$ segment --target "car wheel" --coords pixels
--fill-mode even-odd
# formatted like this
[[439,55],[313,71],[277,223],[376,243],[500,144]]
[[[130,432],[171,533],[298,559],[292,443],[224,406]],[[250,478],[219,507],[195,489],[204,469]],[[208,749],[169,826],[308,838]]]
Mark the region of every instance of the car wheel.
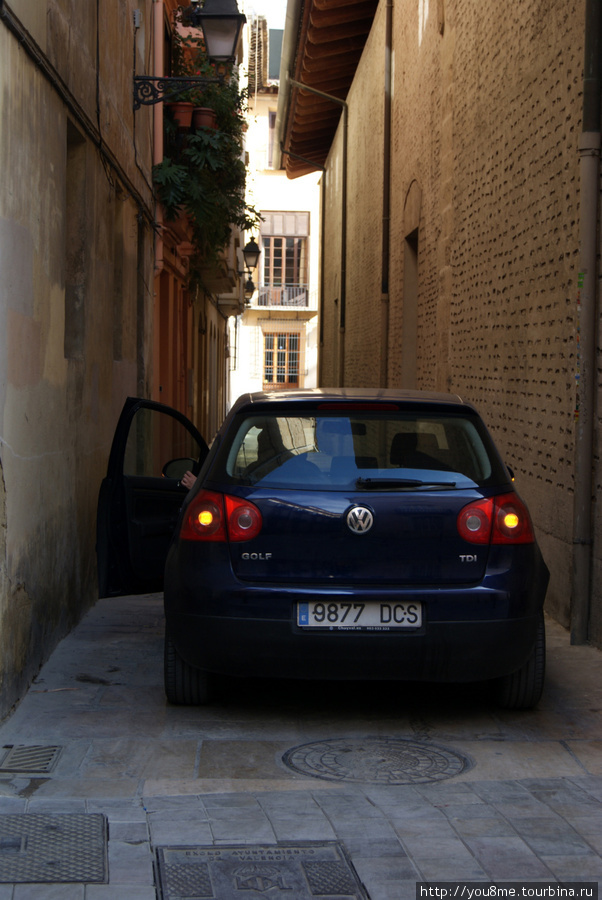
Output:
[[180,657],[170,636],[166,633],[164,649],[164,681],[166,697],[170,703],[178,705],[202,705],[208,703],[210,699],[210,678],[209,673],[189,665]]
[[543,689],[545,674],[545,629],[543,612],[538,623],[535,644],[531,654],[525,664],[515,672],[496,680],[497,702],[503,707],[509,709],[529,709],[534,707],[540,699]]

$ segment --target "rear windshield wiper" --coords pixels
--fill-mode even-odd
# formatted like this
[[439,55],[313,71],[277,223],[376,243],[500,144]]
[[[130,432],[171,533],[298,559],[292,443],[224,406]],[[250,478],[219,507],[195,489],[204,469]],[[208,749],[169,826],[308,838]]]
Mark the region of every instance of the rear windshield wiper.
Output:
[[456,482],[442,481],[424,481],[417,479],[372,478],[363,478],[359,477],[356,482],[357,489],[372,490],[384,489],[393,490],[403,490],[414,489],[423,490],[452,489],[456,487]]

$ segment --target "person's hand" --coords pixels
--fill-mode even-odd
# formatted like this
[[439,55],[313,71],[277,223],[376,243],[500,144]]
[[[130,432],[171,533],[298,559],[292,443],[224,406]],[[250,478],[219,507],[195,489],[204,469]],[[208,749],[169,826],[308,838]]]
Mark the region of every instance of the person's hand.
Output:
[[191,471],[187,471],[183,476],[180,483],[189,491],[194,485],[196,481],[196,477]]

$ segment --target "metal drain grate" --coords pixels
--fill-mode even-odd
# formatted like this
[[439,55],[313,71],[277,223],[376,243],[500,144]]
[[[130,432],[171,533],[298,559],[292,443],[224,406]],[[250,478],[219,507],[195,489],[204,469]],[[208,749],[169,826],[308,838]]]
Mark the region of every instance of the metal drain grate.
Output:
[[311,900],[316,897],[340,900],[370,900],[342,846],[335,842],[289,842],[275,844],[197,847],[157,848],[157,863],[161,900],[234,900],[243,896],[271,895],[281,891],[297,900]]
[[6,746],[2,749],[8,751],[0,763],[0,773],[22,773],[49,774],[54,768],[63,749],[59,746]]
[[435,782],[455,776],[472,767],[472,762],[457,751],[433,744],[406,739],[383,738],[379,739],[334,739],[305,744],[287,751],[282,758],[287,767],[300,774],[325,780],[372,784],[402,785]]
[[0,815],[0,883],[103,883],[108,881],[106,817],[100,814],[54,815],[17,814],[13,815]]

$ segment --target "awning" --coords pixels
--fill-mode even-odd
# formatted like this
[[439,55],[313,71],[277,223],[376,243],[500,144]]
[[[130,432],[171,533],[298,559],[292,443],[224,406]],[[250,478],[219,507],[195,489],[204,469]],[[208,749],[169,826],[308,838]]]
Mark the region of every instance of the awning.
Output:
[[283,50],[277,129],[282,151],[281,164],[291,179],[323,167],[333,141],[341,114],[341,105],[292,85],[289,78],[344,101],[353,80],[376,13],[379,0],[289,0]]

